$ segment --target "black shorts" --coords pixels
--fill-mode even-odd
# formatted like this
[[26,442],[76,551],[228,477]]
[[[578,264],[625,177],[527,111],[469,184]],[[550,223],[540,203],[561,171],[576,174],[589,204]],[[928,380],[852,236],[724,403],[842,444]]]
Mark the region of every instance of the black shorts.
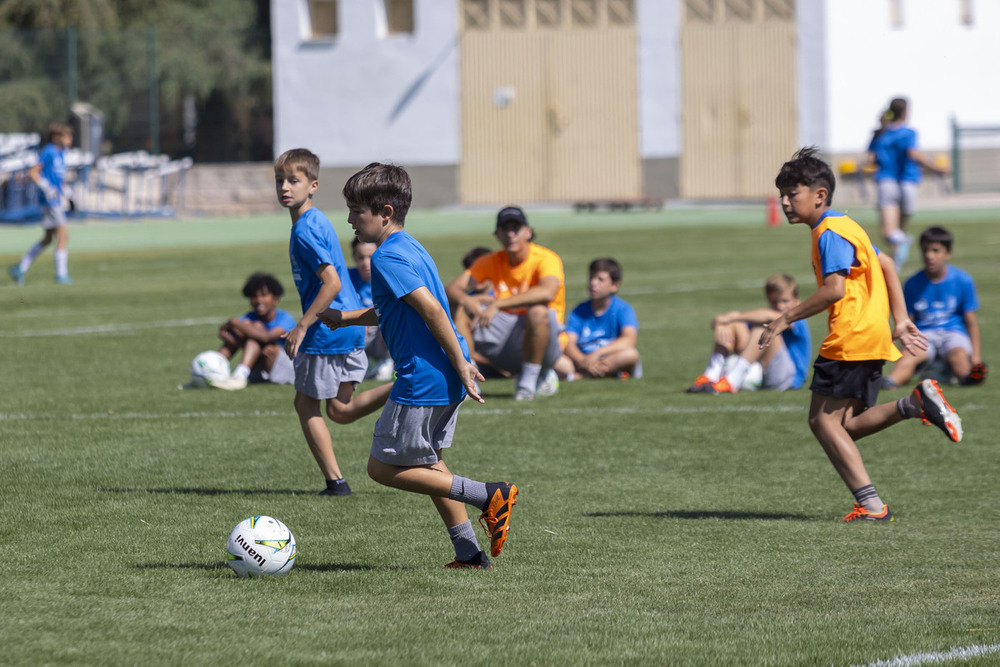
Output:
[[848,361],[832,360],[818,356],[814,362],[814,372],[810,390],[814,393],[835,398],[855,398],[862,399],[866,408],[876,404],[882,377],[883,360]]

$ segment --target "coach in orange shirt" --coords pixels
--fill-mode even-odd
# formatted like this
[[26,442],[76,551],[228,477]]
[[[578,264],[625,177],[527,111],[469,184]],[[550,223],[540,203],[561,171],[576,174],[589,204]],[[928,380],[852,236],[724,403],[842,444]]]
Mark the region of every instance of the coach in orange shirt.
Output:
[[[522,209],[510,205],[498,212],[495,234],[503,249],[481,257],[446,287],[451,305],[456,306],[455,325],[477,355],[483,357],[495,368],[519,376],[513,400],[532,400],[537,395],[552,395],[558,390],[558,380],[552,367],[561,355],[560,339],[565,313],[565,277],[561,258],[553,251],[533,243],[534,233]],[[493,293],[480,294],[470,293],[476,285],[490,280],[494,288]]]

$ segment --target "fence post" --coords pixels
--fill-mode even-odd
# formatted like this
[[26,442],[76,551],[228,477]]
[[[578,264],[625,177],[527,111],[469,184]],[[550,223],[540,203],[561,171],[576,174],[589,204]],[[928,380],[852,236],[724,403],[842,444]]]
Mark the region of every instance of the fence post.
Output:
[[158,93],[158,68],[156,54],[156,30],[151,25],[147,32],[148,70],[149,108],[150,153],[157,156],[160,152]]
[[78,89],[78,59],[77,50],[78,46],[77,31],[76,27],[71,26],[66,29],[67,55],[67,91],[69,104],[70,108],[77,101]]
[[960,193],[960,179],[959,174],[960,168],[959,159],[960,155],[959,146],[959,132],[957,120],[954,115],[951,117],[952,139],[952,172],[953,192]]

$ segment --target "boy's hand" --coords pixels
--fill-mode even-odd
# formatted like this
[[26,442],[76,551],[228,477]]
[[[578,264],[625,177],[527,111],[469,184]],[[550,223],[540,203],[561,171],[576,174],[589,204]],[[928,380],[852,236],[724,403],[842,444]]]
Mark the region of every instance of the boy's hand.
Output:
[[917,351],[922,351],[928,349],[928,344],[926,336],[921,332],[911,320],[907,319],[896,324],[893,334],[893,339],[898,339],[906,352],[912,355],[916,355]]
[[286,353],[290,358],[294,359],[300,346],[302,341],[306,335],[307,329],[297,325],[296,327],[282,336]]
[[470,363],[466,363],[463,367],[458,370],[459,376],[469,396],[474,400],[481,404],[485,403],[485,399],[481,396],[476,387],[476,381],[484,382],[485,378],[476,367],[476,366]]
[[318,319],[325,325],[332,330],[336,330],[343,325],[343,311],[328,308],[318,314]]
[[783,314],[776,318],[771,322],[763,325],[764,330],[762,334],[758,345],[759,349],[766,349],[770,344],[774,338],[789,328],[790,325],[786,319],[784,312]]

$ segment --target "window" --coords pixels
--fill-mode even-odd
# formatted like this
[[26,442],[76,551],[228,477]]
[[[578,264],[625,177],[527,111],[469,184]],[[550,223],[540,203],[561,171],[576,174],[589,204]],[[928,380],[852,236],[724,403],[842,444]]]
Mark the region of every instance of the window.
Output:
[[414,21],[413,0],[384,0],[386,21],[387,34],[412,34],[414,31]]
[[339,30],[338,21],[338,5],[337,0],[309,0],[310,36],[314,39],[319,39],[337,36]]

